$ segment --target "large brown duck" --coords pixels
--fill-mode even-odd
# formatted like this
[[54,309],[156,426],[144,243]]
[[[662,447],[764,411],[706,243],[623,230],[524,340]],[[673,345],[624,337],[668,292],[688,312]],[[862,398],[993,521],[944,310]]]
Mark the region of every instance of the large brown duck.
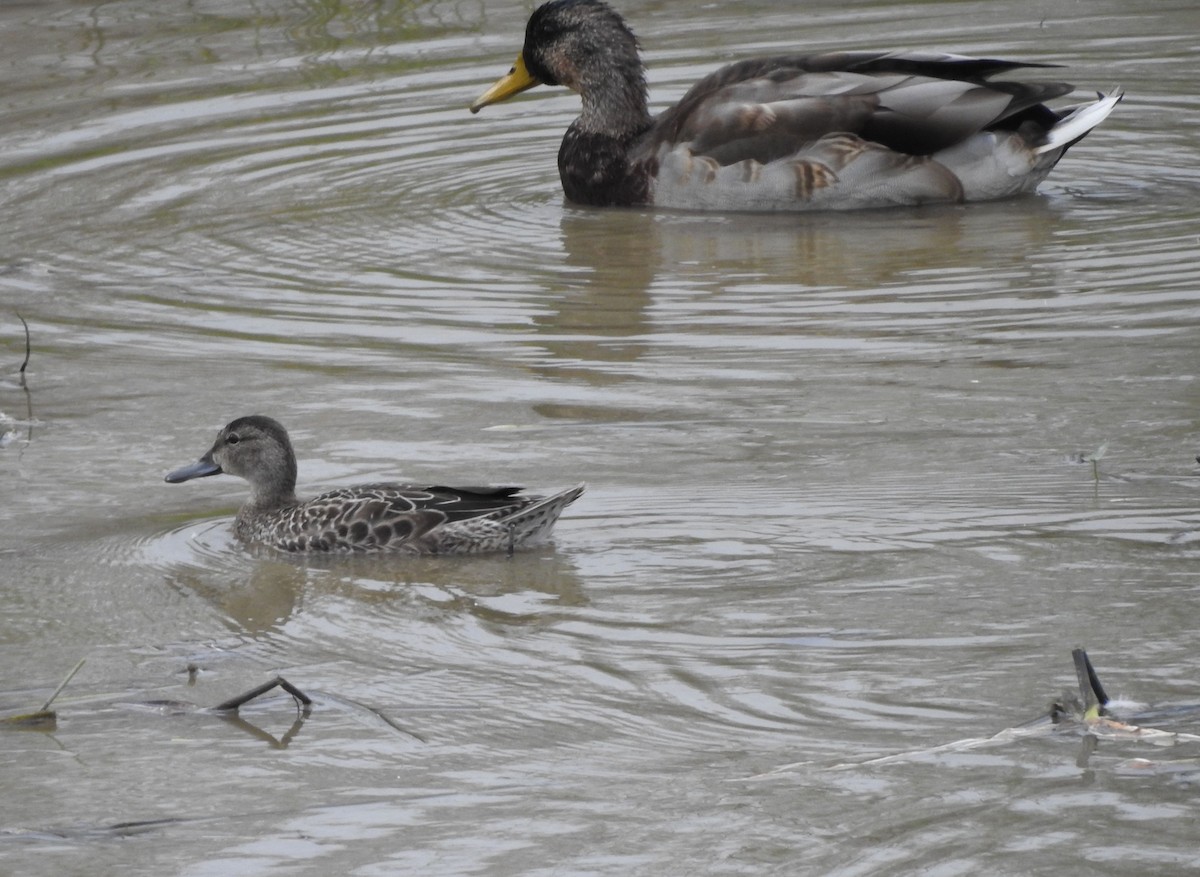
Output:
[[1061,82],[1029,83],[990,78],[1017,69],[1050,65],[932,53],[862,52],[775,56],[732,63],[701,80],[675,105],[652,117],[637,39],[620,15],[602,0],[552,0],[535,10],[528,22],[524,45],[512,69],[470,106],[472,113],[540,84],[567,86],[582,95],[582,112],[566,132],[557,161],[566,198],[578,204],[759,212],[865,208],[998,199],[1033,191],[1067,150],[1107,117],[1122,96],[1120,88],[1082,105],[1055,110],[1043,102],[1072,92],[1073,86]]

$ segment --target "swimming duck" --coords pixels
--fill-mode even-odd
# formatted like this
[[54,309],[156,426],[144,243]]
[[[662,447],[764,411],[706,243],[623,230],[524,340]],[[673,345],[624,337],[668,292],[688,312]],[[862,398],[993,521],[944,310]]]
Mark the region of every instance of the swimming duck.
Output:
[[255,415],[236,419],[222,429],[210,450],[195,463],[170,472],[164,479],[171,484],[228,472],[249,481],[252,494],[236,515],[234,534],[244,541],[261,543],[286,552],[392,552],[414,554],[470,554],[512,550],[545,539],[564,508],[584,493],[583,484],[548,497],[520,495],[521,487],[450,487],[384,483],[360,485],[334,490],[304,501],[296,497],[297,462],[285,427],[267,416]]
[[581,94],[582,112],[565,134],[557,160],[566,199],[580,204],[758,212],[864,208],[998,199],[1034,190],[1068,149],[1108,116],[1123,94],[1120,89],[1079,106],[1053,111],[1042,102],[1072,92],[1071,84],[989,81],[989,77],[1023,67],[1056,66],[945,54],[863,51],[766,57],[731,64],[702,79],[675,105],[651,117],[638,41],[621,16],[602,0],[551,0],[535,10],[528,22],[524,45],[511,70],[469,106],[473,113],[539,84],[567,86]]

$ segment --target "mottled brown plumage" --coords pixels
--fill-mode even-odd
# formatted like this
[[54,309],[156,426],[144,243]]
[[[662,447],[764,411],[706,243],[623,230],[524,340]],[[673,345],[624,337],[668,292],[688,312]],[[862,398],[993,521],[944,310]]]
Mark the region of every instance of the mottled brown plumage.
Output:
[[648,205],[687,209],[778,211],[859,208],[1000,198],[1034,190],[1071,145],[1101,122],[1121,98],[1121,91],[1077,107],[1054,111],[1043,102],[1073,91],[1068,83],[1027,83],[990,79],[1019,68],[1053,66],[934,53],[846,52],[751,59],[724,67],[700,81],[675,105],[653,118],[648,110],[645,79],[636,38],[621,17],[602,0],[552,0],[535,10],[528,23],[524,46],[512,70],[470,106],[473,112],[539,84],[564,85],[581,93],[582,113],[566,132],[559,154],[560,177],[568,201],[599,206]]
[[169,484],[227,472],[248,480],[252,494],[236,515],[234,530],[239,539],[291,552],[392,552],[414,554],[469,554],[513,550],[545,539],[564,508],[583,494],[583,484],[546,498],[520,494],[521,487],[451,487],[385,483],[360,485],[330,491],[308,500],[299,500],[295,493],[297,464],[290,440],[283,426],[271,418],[257,415],[237,419],[223,428],[211,449],[195,463],[167,474]]

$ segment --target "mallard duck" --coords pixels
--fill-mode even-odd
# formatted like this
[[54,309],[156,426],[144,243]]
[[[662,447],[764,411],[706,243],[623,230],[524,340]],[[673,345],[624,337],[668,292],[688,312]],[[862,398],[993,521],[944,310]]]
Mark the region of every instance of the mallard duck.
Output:
[[222,429],[210,450],[195,463],[170,472],[164,479],[171,484],[228,472],[249,481],[252,494],[236,515],[234,534],[244,541],[264,544],[286,552],[390,552],[414,554],[468,554],[509,551],[546,538],[564,508],[584,493],[583,484],[548,497],[520,495],[521,487],[453,487],[382,483],[360,485],[334,490],[304,501],[296,497],[297,462],[285,427],[267,416],[255,415],[236,419]]
[[511,70],[469,106],[473,113],[539,84],[565,85],[582,95],[582,112],[566,132],[557,160],[566,199],[580,204],[736,211],[790,211],[863,208],[998,199],[1034,190],[1068,149],[1100,123],[1123,96],[1120,88],[1087,104],[1055,111],[1042,102],[1072,92],[1071,84],[989,81],[989,77],[1025,67],[1056,66],[935,53],[861,52],[776,56],[732,63],[701,80],[675,105],[651,117],[638,41],[621,16],[602,0],[552,0],[536,9],[528,21],[524,45]]

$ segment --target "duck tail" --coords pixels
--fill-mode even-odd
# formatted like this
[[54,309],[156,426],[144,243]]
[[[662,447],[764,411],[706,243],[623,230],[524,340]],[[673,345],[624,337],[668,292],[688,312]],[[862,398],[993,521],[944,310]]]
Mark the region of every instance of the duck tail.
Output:
[[538,542],[546,538],[564,509],[581,496],[587,485],[582,483],[562,492],[540,499],[496,521],[509,527],[509,549]]
[[1033,149],[1034,153],[1039,154],[1059,149],[1065,150],[1081,139],[1108,116],[1124,96],[1124,89],[1118,86],[1108,94],[1098,93],[1096,101],[1071,108],[1047,134],[1045,141]]

